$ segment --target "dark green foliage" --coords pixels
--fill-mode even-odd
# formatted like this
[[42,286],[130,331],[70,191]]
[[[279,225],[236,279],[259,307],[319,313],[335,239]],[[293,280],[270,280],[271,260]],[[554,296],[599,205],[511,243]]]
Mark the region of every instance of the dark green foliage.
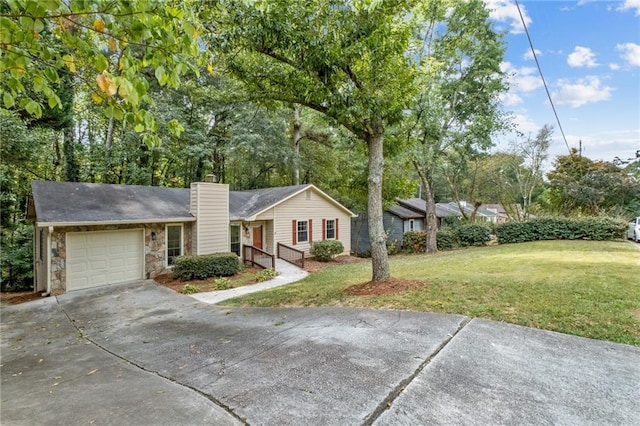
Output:
[[327,262],[331,260],[333,256],[342,253],[344,250],[343,244],[339,241],[335,240],[325,240],[323,241],[314,242],[311,249],[311,253],[315,258],[317,260],[323,262]]
[[448,228],[437,231],[437,246],[438,250],[449,250],[460,246],[460,241],[457,234],[455,230]]
[[33,230],[31,226],[22,224],[18,224],[15,229],[10,232],[5,230],[0,234],[1,238],[1,288],[2,291],[24,291],[33,289],[33,275],[32,262],[33,240]]
[[174,260],[173,273],[174,277],[182,280],[201,279],[218,276],[231,276],[240,271],[240,263],[236,253],[219,253],[201,256],[182,256],[178,257]]
[[622,220],[605,217],[587,217],[577,218],[555,217],[535,218],[525,222],[510,222],[499,224],[496,228],[497,239],[499,244],[534,241],[539,240],[575,240],[579,239],[592,240],[611,240],[623,238],[626,228],[626,223]]
[[490,241],[491,231],[488,226],[481,224],[468,224],[458,227],[455,231],[456,235],[461,247],[476,246],[485,246]]
[[403,250],[408,253],[421,253],[425,252],[426,248],[426,231],[412,231],[404,233],[403,238]]
[[[438,250],[446,250],[459,247],[480,246],[484,246],[490,239],[491,231],[488,226],[479,224],[467,224],[454,227],[448,227],[437,231],[436,241]],[[403,237],[403,250],[408,253],[424,253],[426,250],[426,231],[416,231],[414,232],[406,232]]]

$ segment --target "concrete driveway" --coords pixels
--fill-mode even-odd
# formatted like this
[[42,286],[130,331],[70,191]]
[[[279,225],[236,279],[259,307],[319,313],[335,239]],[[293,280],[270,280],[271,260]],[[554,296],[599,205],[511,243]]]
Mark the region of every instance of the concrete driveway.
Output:
[[289,425],[544,424],[640,424],[640,348],[580,338],[501,323],[452,315],[343,308],[246,309],[209,306],[149,282],[70,294],[2,309],[0,424],[5,425],[188,425],[211,424]]

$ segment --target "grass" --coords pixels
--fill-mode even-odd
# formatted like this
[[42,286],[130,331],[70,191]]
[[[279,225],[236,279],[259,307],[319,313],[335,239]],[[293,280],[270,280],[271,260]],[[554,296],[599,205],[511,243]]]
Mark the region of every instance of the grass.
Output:
[[393,277],[426,281],[423,287],[395,294],[376,296],[350,296],[343,292],[347,287],[370,280],[371,267],[369,262],[324,268],[298,283],[226,301],[224,305],[251,306],[349,306],[462,314],[592,338],[640,346],[640,250],[627,242],[557,241],[543,241],[442,252],[432,255],[404,255],[391,257],[391,268]]

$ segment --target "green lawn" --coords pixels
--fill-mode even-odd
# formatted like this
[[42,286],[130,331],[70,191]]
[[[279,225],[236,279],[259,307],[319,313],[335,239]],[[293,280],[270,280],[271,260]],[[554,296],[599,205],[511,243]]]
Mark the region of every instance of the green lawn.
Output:
[[301,282],[227,301],[224,305],[247,306],[350,306],[463,314],[472,317],[479,317],[588,337],[640,346],[640,250],[628,242],[544,241],[451,251],[430,255],[404,255],[391,257],[392,275],[396,278],[415,279],[425,281],[424,287],[396,294],[380,296],[349,296],[342,291],[348,286],[369,281],[371,267],[369,262],[329,267],[310,276]]

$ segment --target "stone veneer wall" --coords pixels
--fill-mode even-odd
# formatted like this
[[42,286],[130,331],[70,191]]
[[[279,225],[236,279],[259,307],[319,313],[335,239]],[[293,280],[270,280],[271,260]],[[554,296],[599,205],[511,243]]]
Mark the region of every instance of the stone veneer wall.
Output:
[[[144,229],[145,249],[145,271],[146,278],[154,278],[166,270],[165,263],[166,223],[152,224],[108,225],[60,227],[54,229],[51,238],[52,243],[51,264],[51,286],[53,296],[66,292],[66,232],[101,231],[136,229]],[[192,222],[184,222],[183,227],[183,255],[191,254],[192,242]],[[151,236],[155,231],[155,241]]]

